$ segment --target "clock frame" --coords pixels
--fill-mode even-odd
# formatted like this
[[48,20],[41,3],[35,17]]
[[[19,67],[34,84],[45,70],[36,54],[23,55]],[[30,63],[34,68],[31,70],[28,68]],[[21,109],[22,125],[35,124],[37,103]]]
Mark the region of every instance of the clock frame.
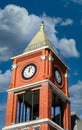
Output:
[[55,67],[54,70],[54,79],[59,86],[63,85],[62,84],[62,75],[60,70],[58,69],[60,68]]
[[37,71],[37,67],[34,63],[30,63],[28,64],[23,68],[22,73],[22,77],[24,80],[28,80],[32,78],[32,76],[33,78]]

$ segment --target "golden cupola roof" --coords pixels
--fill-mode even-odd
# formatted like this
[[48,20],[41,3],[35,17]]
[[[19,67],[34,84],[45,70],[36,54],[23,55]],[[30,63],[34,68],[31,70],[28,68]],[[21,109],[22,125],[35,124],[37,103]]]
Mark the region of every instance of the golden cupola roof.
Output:
[[48,47],[49,48],[53,51],[54,51],[52,43],[51,43],[46,34],[44,30],[44,26],[45,27],[43,20],[41,23],[40,29],[33,38],[27,46],[24,51],[24,53],[30,51],[36,50],[42,48]]

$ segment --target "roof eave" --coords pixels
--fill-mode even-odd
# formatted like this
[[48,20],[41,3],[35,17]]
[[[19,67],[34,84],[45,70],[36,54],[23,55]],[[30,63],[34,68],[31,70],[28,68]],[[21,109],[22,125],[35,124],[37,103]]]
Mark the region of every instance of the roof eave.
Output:
[[65,65],[68,70],[70,70],[70,69],[64,62],[55,52],[53,49],[48,46],[46,46],[32,50],[28,50],[30,51],[24,52],[24,53],[11,58],[12,60],[17,58],[20,57],[25,56],[23,55],[29,54],[33,52],[34,52],[44,49],[48,48],[49,49],[54,53],[61,62]]

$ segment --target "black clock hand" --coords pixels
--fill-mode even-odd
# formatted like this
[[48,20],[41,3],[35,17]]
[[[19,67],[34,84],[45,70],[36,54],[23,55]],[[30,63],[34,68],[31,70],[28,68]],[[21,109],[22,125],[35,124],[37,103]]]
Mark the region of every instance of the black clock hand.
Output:
[[30,72],[30,66],[28,69],[28,72]]

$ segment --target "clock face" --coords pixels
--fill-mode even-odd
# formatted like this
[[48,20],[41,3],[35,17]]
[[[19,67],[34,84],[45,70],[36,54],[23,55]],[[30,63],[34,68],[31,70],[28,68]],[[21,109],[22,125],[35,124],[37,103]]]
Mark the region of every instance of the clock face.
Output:
[[31,78],[36,74],[37,68],[35,64],[31,63],[27,65],[26,65],[23,70],[22,73],[22,77],[26,80],[30,79]]
[[56,67],[54,70],[54,77],[57,83],[60,85],[62,84],[62,77],[60,72]]

